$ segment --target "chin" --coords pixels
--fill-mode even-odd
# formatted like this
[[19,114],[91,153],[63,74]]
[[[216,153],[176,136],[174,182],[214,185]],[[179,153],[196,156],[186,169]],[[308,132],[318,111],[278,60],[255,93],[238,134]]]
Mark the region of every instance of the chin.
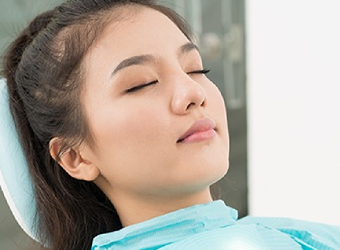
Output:
[[217,170],[216,168],[216,174],[215,172],[213,176],[212,176],[210,185],[214,184],[223,178],[227,173],[229,169],[229,162],[226,163],[221,168],[220,166]]
[[218,164],[212,165],[207,165],[208,167],[204,169],[204,171],[196,174],[199,174],[195,176],[197,183],[203,186],[204,187],[210,186],[214,184],[220,180],[227,174],[229,167],[229,161],[223,161]]

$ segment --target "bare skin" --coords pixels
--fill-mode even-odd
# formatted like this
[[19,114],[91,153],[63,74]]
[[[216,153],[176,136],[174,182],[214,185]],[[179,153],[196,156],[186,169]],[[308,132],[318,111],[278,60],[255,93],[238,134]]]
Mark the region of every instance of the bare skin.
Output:
[[[142,7],[128,7],[122,11],[135,14],[130,18],[110,23],[85,59],[86,71],[86,81],[82,101],[85,109],[94,143],[92,147],[85,142],[78,148],[68,151],[62,158],[60,163],[70,175],[76,178],[95,182],[104,192],[115,206],[124,226],[138,223],[175,210],[197,204],[202,204],[212,201],[209,187],[224,176],[228,169],[229,139],[225,106],[220,91],[205,75],[199,52],[170,19],[157,11]],[[194,124],[202,122],[215,125],[207,132],[197,133],[185,140],[181,138]],[[137,13],[134,8],[139,8]]]

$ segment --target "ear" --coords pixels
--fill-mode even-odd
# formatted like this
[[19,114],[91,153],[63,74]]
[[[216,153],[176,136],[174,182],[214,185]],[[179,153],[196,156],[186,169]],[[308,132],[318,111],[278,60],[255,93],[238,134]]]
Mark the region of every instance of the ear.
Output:
[[58,138],[53,138],[50,142],[49,147],[50,145],[50,154],[56,161],[58,159],[58,163],[70,176],[76,179],[89,181],[93,181],[99,176],[100,172],[97,166],[90,161],[86,159],[84,159],[78,149],[72,148],[67,149],[60,157],[59,159],[58,158],[58,154],[64,143],[62,139]]

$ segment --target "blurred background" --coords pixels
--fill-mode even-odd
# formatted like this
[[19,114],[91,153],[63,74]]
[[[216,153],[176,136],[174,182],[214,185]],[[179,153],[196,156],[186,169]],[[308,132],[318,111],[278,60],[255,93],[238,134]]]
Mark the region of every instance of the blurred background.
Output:
[[[340,225],[340,218],[337,214],[340,209],[340,73],[340,36],[338,32],[340,20],[340,2],[336,0],[288,0],[282,1],[262,0],[169,0],[161,2],[174,9],[188,20],[194,31],[203,56],[205,67],[212,69],[208,77],[217,84],[225,99],[228,113],[231,147],[229,172],[220,182],[221,197],[228,205],[238,209],[240,218],[247,215],[290,217]],[[49,1],[43,0],[0,0],[0,56],[9,44],[35,15],[63,1],[60,0]],[[0,191],[0,249],[12,250],[27,249],[32,243],[25,235],[13,218]]]

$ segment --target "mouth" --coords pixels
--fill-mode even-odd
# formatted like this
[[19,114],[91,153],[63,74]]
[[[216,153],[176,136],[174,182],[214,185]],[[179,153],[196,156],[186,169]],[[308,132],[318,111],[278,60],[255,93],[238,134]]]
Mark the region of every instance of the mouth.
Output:
[[186,143],[197,142],[205,140],[212,139],[216,134],[216,126],[214,122],[210,119],[209,118],[205,118],[196,121],[193,124],[177,141],[177,143]]

